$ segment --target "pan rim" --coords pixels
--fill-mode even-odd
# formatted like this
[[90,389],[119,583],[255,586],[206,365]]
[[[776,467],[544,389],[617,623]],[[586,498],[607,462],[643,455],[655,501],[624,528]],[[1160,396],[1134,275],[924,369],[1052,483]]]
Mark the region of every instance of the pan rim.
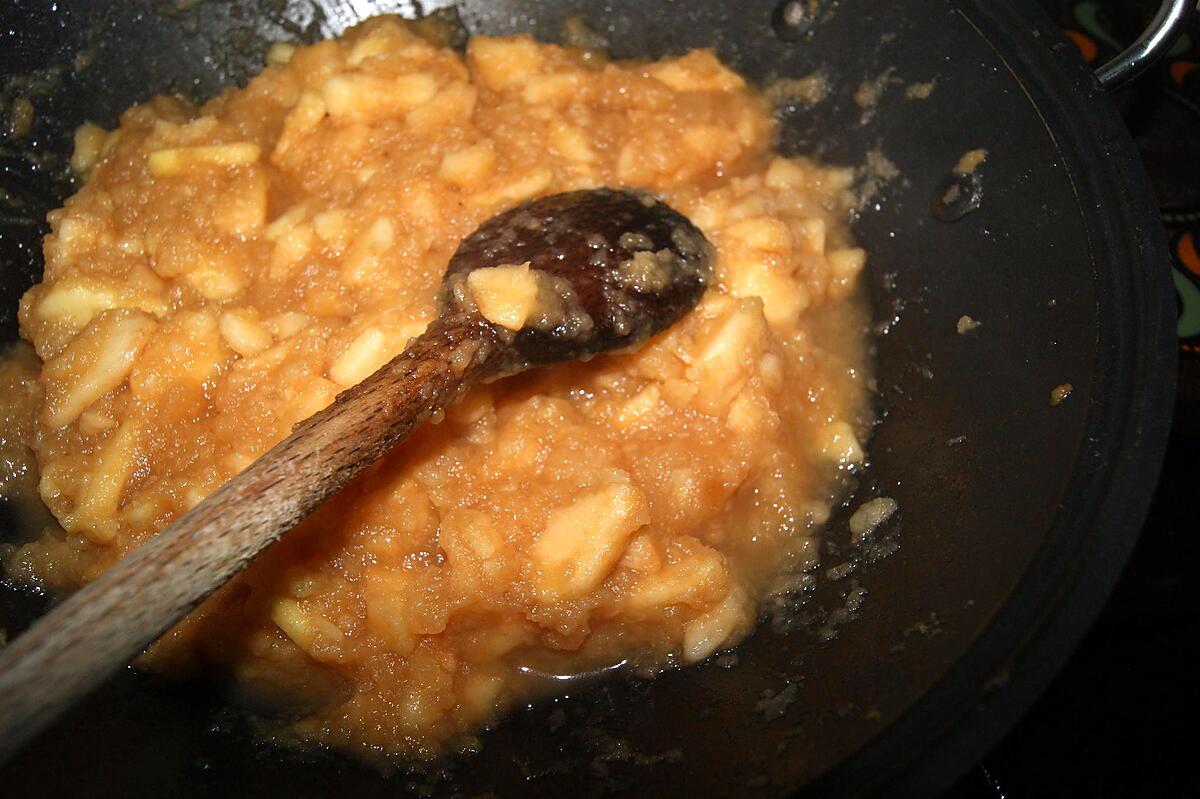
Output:
[[[886,729],[806,786],[805,796],[935,796],[944,792],[1007,733],[1033,705],[1060,671],[1100,613],[1125,566],[1147,512],[1166,450],[1177,376],[1174,300],[1166,238],[1149,180],[1131,136],[1115,106],[1069,40],[1034,0],[957,0],[949,5],[991,46],[1042,117],[1072,182],[1089,239],[1096,286],[1096,372],[1099,376],[1089,401],[1084,440],[1089,442],[1070,475],[1067,496],[1047,536],[1014,589],[985,630],[942,678]],[[1086,550],[1090,557],[1081,561],[1067,556]]]

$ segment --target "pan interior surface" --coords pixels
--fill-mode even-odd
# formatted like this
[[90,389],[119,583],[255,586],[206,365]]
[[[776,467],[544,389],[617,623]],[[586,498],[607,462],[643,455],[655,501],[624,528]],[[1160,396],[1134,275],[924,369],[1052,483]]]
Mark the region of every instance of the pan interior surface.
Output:
[[[817,584],[801,606],[767,621],[735,654],[649,681],[617,680],[572,689],[569,696],[512,714],[468,758],[386,776],[322,752],[287,752],[250,743],[249,721],[221,704],[221,686],[177,685],[126,671],[0,772],[5,791],[33,796],[200,795],[395,796],[398,785],[421,796],[614,794],[782,796],[824,774],[814,789],[829,796],[864,792],[908,769],[920,751],[949,734],[958,748],[904,783],[912,792],[950,781],[999,731],[981,720],[967,737],[951,729],[978,702],[1016,709],[1035,695],[1110,588],[1144,511],[1162,450],[1170,392],[1172,312],[1159,232],[1144,214],[1149,198],[1118,120],[1063,42],[1027,2],[1005,12],[971,1],[893,4],[848,0],[824,7],[794,42],[773,28],[773,2],[664,4],[664,24],[646,25],[650,9],[635,0],[559,3],[467,1],[457,9],[471,33],[531,33],[558,41],[566,14],[575,12],[606,37],[614,57],[660,56],[706,46],[757,82],[821,74],[831,91],[819,104],[782,110],[781,150],[859,166],[876,187],[854,224],[870,257],[869,286],[878,322],[879,423],[858,497],[891,496],[901,508],[887,534],[899,550],[834,580],[825,571],[852,559],[847,520],[857,501],[833,515]],[[16,80],[38,110],[33,136],[0,148],[0,324],[5,341],[14,339],[16,301],[38,275],[44,215],[71,191],[65,168],[73,128],[87,120],[111,127],[122,108],[169,90],[204,97],[257,71],[267,41],[332,36],[359,19],[361,4],[314,0],[178,4],[79,2],[19,3],[0,11],[0,73],[7,102]],[[940,221],[930,210],[960,156],[982,147],[988,156],[978,171],[979,208],[952,222]],[[0,594],[0,623],[13,633],[45,603],[6,588]],[[415,15],[416,4],[387,1],[370,10]],[[10,508],[3,508],[4,540],[20,533]],[[1029,652],[1043,652],[1041,671],[1021,669]],[[964,314],[983,324],[965,336],[955,328]],[[1052,406],[1051,391],[1070,383],[1071,397]],[[1055,648],[1037,650],[1039,632],[1054,638]]]

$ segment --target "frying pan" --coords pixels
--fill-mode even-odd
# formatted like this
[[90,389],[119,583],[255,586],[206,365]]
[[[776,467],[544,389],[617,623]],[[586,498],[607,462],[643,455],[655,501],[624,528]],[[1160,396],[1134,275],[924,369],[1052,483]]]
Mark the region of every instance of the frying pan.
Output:
[[[125,670],[0,771],[0,794],[28,796],[428,796],[787,795],[804,785],[810,795],[933,795],[979,757],[1032,702],[1078,641],[1118,576],[1145,512],[1165,444],[1174,375],[1174,313],[1164,240],[1133,144],[1099,83],[1032,0],[847,0],[776,7],[773,2],[464,0],[457,9],[469,31],[557,39],[565,14],[575,11],[606,36],[614,56],[660,56],[706,45],[756,81],[823,73],[832,91],[814,107],[781,109],[781,150],[854,165],[876,150],[898,167],[854,220],[855,233],[872,258],[867,282],[878,321],[878,425],[858,494],[894,496],[901,507],[882,539],[899,547],[887,557],[851,548],[846,523],[853,501],[833,515],[815,585],[730,655],[649,681],[622,678],[565,686],[566,697],[518,710],[482,737],[480,752],[385,775],[326,752],[293,752],[253,742],[254,718],[229,707],[222,684],[175,683]],[[370,13],[421,10],[401,0],[222,0],[170,3],[19,0],[0,9],[0,74],[36,107],[32,134],[3,142],[0,247],[0,329],[14,339],[16,300],[38,275],[44,214],[72,190],[65,166],[72,128],[89,119],[109,127],[127,105],[167,90],[204,97],[258,69],[266,40],[328,37]],[[989,153],[978,175],[978,208],[965,215],[931,207],[960,154],[983,146]],[[45,606],[44,598],[8,589],[0,595],[0,621],[12,635]],[[1141,65],[1168,33],[1146,38],[1130,64],[1106,77],[1113,84]],[[872,113],[853,102],[855,88],[871,79],[883,89]],[[966,313],[984,323],[970,338],[957,335],[954,322]],[[928,100],[909,99],[904,84],[933,81]],[[21,536],[21,515],[5,507],[5,536]],[[1190,4],[1178,3],[1158,20],[1169,30]],[[1067,382],[1070,398],[1052,407],[1049,392]]]

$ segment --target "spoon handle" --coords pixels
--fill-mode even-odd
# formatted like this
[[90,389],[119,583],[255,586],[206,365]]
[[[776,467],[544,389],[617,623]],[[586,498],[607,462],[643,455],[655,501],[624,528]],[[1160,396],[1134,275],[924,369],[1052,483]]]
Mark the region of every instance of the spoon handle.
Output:
[[0,763],[6,760],[71,705],[129,661],[266,548],[438,410],[452,403],[469,382],[490,372],[490,362],[501,348],[497,329],[479,319],[458,315],[438,319],[402,353],[361,383],[341,393],[330,406],[297,425],[288,436],[224,486],[47,614],[0,652]]

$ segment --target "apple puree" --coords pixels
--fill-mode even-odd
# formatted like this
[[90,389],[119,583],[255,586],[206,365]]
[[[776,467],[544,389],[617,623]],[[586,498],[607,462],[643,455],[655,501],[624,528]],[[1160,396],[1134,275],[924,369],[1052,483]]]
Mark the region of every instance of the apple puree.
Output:
[[[816,561],[816,534],[843,485],[838,478],[860,461],[870,416],[866,313],[856,286],[865,255],[849,240],[850,172],[774,153],[775,124],[768,101],[704,49],[657,62],[618,62],[520,37],[471,39],[465,57],[427,41],[403,21],[383,16],[316,46],[276,45],[259,77],[198,107],[164,96],[127,110],[114,131],[84,126],[72,161],[83,187],[50,217],[44,278],[20,303],[21,332],[40,358],[4,367],[4,447],[18,438],[36,455],[40,495],[61,525],[4,554],[10,576],[59,591],[86,582],[207,496],[315,412],[395,355],[432,320],[441,275],[459,240],[491,215],[533,197],[599,185],[648,189],[693,220],[717,248],[717,282],[690,316],[640,349],[483,385],[337,495],[154,646],[143,666],[175,673],[214,670],[295,709],[281,736],[369,754],[430,757],[498,719],[504,708],[547,690],[536,674],[570,674],[625,662],[644,672],[704,659],[750,632],[762,599],[786,576]],[[470,286],[498,323],[518,329],[538,314],[538,279],[516,263]],[[630,264],[630,281],[656,280],[653,260]]]

